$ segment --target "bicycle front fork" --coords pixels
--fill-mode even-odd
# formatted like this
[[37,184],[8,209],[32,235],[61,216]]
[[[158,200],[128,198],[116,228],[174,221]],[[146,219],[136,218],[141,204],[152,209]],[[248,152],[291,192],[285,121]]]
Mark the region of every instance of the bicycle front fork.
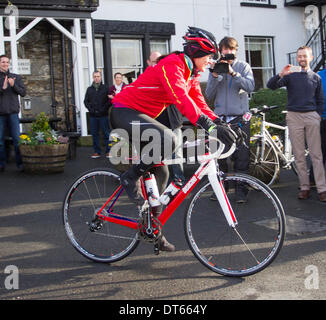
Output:
[[208,178],[214,192],[217,198],[227,221],[230,227],[235,228],[236,224],[237,226],[237,221],[234,212],[227,196],[222,182],[220,177],[218,176],[215,161],[211,161],[208,165]]

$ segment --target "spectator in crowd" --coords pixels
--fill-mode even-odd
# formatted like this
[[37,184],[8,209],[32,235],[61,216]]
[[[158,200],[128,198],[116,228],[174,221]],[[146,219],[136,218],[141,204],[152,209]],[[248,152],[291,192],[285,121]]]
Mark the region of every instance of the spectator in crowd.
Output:
[[[231,124],[238,123],[244,114],[249,111],[248,93],[250,93],[254,90],[255,84],[252,70],[248,63],[237,59],[238,43],[236,39],[232,37],[224,37],[219,44],[220,53],[222,57],[220,62],[227,64],[226,68],[227,72],[213,72],[215,64],[212,64],[206,89],[206,95],[208,99],[214,102],[214,112],[223,120]],[[238,148],[236,152],[231,156],[234,163],[234,171],[242,173],[248,173],[249,169],[250,157],[249,145],[250,139],[250,122],[242,126],[242,130],[246,133],[246,142],[247,147],[243,145]],[[247,202],[246,198],[248,190],[240,185],[236,185],[236,201],[240,203]],[[228,172],[227,158],[219,162],[222,172]],[[228,60],[223,60],[223,56],[228,55],[234,55],[234,59]],[[209,199],[216,200],[215,193]]]
[[[323,114],[322,112],[321,119],[320,127],[321,141],[321,146],[323,161],[324,167],[325,169],[326,159],[326,100],[325,100]],[[326,94],[326,68],[321,71],[318,72],[318,74],[321,78],[323,89],[324,97],[325,99]],[[313,169],[312,164],[310,167],[310,184],[311,186],[315,185],[315,183]]]
[[[324,103],[324,109],[321,117],[322,117],[320,125],[321,141],[322,153],[324,166],[325,168],[326,160],[326,100]],[[319,72],[318,73],[321,78],[323,89],[324,97],[325,99],[326,93],[326,67],[325,69]]]
[[24,97],[26,93],[22,79],[20,75],[9,72],[10,59],[5,55],[1,55],[0,58],[0,172],[4,171],[7,161],[6,156],[5,139],[5,135],[8,127],[12,138],[15,151],[16,160],[16,164],[19,170],[23,171],[22,161],[18,146],[20,131],[20,126],[18,114],[20,110],[19,100],[18,96]]
[[310,194],[310,188],[309,175],[307,171],[307,167],[305,153],[305,142],[307,142],[309,152],[313,167],[315,181],[320,201],[326,202],[326,181],[321,148],[320,124],[322,115],[324,108],[324,98],[323,89],[320,76],[310,69],[310,63],[313,58],[311,47],[303,46],[298,48],[296,58],[298,63],[301,68],[301,72],[291,72],[291,65],[286,65],[281,72],[270,79],[266,87],[274,90],[281,87],[286,87],[288,92],[288,99],[286,120],[289,128],[289,134],[297,167],[300,186],[300,191],[297,197],[302,200],[308,199]]
[[110,105],[112,104],[112,100],[116,94],[118,94],[126,85],[123,81],[123,75],[119,72],[118,72],[114,74],[114,81],[116,83],[109,88],[108,98],[109,96],[109,101]]
[[152,51],[150,55],[147,60],[147,64],[148,66],[152,66],[156,65],[157,61],[157,60],[161,55],[161,53],[157,51]]
[[103,133],[105,146],[105,152],[106,158],[109,158],[109,150],[110,152],[109,141],[110,131],[108,117],[109,102],[108,93],[108,87],[102,83],[102,76],[100,71],[93,71],[93,82],[91,86],[87,89],[84,101],[84,103],[89,112],[90,119],[90,127],[91,133],[93,140],[93,146],[94,152],[90,157],[94,159],[101,157],[101,151],[99,130],[101,129]]

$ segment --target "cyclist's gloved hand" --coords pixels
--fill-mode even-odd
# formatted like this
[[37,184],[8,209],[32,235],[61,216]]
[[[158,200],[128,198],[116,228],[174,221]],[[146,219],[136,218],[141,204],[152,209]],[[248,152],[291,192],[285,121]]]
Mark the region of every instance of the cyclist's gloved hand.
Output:
[[204,115],[200,115],[200,116],[197,121],[196,124],[198,127],[203,128],[206,132],[210,133],[212,131],[216,128],[216,125],[208,116]]
[[220,125],[227,126],[227,123],[220,118],[217,118],[213,121],[216,125]]
[[246,146],[247,135],[237,124],[235,127],[231,126],[233,131],[237,134],[238,138],[237,139],[237,145],[243,145],[247,147],[248,148],[247,144]]
[[223,143],[228,144],[233,144],[236,140],[237,136],[235,132],[224,122],[220,119],[218,118],[213,121],[205,115],[201,115],[197,121],[197,126],[201,127],[207,131],[209,133],[210,133],[214,130],[216,130],[217,136],[217,138],[221,140]]

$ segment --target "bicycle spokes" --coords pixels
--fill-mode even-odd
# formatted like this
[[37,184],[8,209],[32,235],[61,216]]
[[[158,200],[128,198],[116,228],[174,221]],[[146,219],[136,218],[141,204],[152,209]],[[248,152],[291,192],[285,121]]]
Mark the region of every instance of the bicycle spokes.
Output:
[[[214,187],[209,183],[203,186],[194,196],[185,217],[186,221],[185,228],[188,243],[196,257],[207,267],[213,271],[227,276],[245,276],[253,274],[263,269],[273,261],[282,246],[285,233],[285,224],[284,211],[278,199],[268,187],[252,177],[241,174],[225,175],[226,194],[236,216],[238,225],[231,226],[227,220],[221,203],[212,197]],[[273,221],[273,228],[266,222]],[[240,190],[247,191],[241,194]]]

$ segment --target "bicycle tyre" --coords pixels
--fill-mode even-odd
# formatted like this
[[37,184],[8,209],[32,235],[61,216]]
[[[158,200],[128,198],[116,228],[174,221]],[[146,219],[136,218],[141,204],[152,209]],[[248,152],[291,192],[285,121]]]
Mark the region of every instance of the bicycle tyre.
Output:
[[263,159],[260,159],[262,146],[262,139],[253,137],[251,141],[250,148],[250,160],[249,171],[250,175],[255,177],[270,186],[279,179],[280,171],[280,166],[278,154],[275,150],[271,145],[269,141],[265,141],[265,148],[264,152]]
[[[225,276],[236,277],[242,277],[254,274],[264,269],[275,259],[282,247],[285,236],[285,216],[282,204],[271,189],[256,178],[243,174],[226,174],[223,179],[227,195],[238,222],[235,229],[231,228],[228,224],[222,211],[218,201],[213,201],[209,198],[214,191],[207,179],[195,189],[195,193],[191,199],[185,214],[185,234],[189,247],[197,259],[206,267],[212,271]],[[247,203],[237,203],[235,187],[240,185],[248,188]]]
[[[96,220],[98,231],[91,227],[98,210],[120,185],[119,172],[113,169],[107,168],[103,169],[93,169],[82,174],[69,188],[64,199],[62,212],[63,216],[63,221],[66,233],[70,242],[77,251],[88,259],[98,262],[112,263],[121,260],[133,252],[139,243],[138,235],[138,231],[119,225],[101,220]],[[131,202],[123,190],[114,204],[114,212],[126,218],[139,219],[139,213],[136,205]]]

